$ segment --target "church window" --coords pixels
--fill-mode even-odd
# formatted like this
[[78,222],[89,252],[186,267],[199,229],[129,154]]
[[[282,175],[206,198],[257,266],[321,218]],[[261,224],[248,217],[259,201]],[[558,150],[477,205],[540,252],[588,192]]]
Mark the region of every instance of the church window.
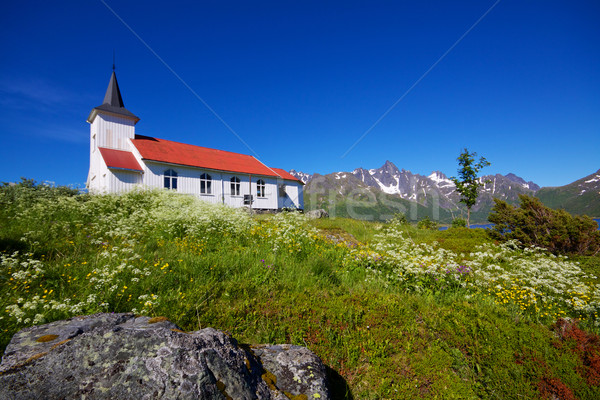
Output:
[[211,186],[212,182],[212,178],[209,174],[205,173],[204,173],[200,175],[200,193],[203,194],[210,194],[212,193]]
[[164,188],[175,190],[177,190],[177,174],[175,170],[169,169],[164,172]]
[[260,178],[257,182],[257,197],[264,197],[266,196],[265,192],[266,184],[265,186],[265,181],[261,179]]
[[234,176],[230,179],[231,195],[239,196],[240,194],[240,180],[239,178]]

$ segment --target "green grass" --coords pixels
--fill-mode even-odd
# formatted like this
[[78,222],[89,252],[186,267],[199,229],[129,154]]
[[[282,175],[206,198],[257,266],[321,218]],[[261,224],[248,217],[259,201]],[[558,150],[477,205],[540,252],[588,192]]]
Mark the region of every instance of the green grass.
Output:
[[326,232],[330,232],[333,234],[346,233],[352,235],[357,240],[361,242],[367,242],[373,239],[374,235],[384,226],[384,223],[370,221],[358,220],[347,218],[327,218],[323,219],[315,219],[309,222],[311,225],[320,230]]
[[459,253],[468,253],[475,250],[476,247],[484,243],[491,243],[492,241],[483,229],[451,228],[442,231],[438,230],[419,229],[414,226],[406,226],[405,231],[407,236],[416,242],[421,243],[426,243],[430,244],[436,242],[443,248]]
[[[550,398],[557,396],[590,399],[599,398],[600,347],[592,332],[599,331],[593,293],[597,280],[576,274],[570,261],[494,245],[483,230],[453,229],[439,231],[338,218],[308,221],[298,214],[251,217],[239,210],[207,205],[185,196],[162,192],[141,192],[118,196],[74,196],[70,193],[55,193],[47,188],[3,187],[0,191],[0,248],[2,259],[0,274],[0,349],[4,349],[13,334],[24,327],[81,314],[130,311],[151,316],[165,316],[188,331],[211,326],[229,332],[242,343],[289,343],[306,346],[320,356],[330,369],[335,398],[373,399],[452,398]],[[542,285],[538,290],[546,296],[546,302],[525,303],[534,297],[519,297],[528,286],[524,281],[511,289],[513,273],[542,265],[558,274],[568,270],[573,283],[564,294],[555,294]],[[598,258],[577,258],[584,272],[598,271]],[[487,281],[476,273],[494,265],[505,271]],[[585,320],[554,328],[557,318],[564,315]],[[573,287],[583,291],[577,295],[586,305],[574,305]],[[471,268],[472,272],[455,273],[456,266]],[[499,283],[507,290],[498,294]],[[551,272],[535,275],[551,277]]]

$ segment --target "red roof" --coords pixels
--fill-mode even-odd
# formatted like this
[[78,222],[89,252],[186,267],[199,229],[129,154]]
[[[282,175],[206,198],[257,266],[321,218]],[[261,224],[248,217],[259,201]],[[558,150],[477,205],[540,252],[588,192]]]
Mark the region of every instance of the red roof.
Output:
[[278,168],[272,168],[278,175],[284,179],[297,181],[303,184],[305,184],[297,178],[292,175],[286,171],[282,169]]
[[125,151],[100,147],[99,150],[108,168],[113,168],[131,170],[143,172],[143,170],[135,158],[133,153]]
[[140,135],[136,135],[132,142],[141,155],[144,160],[155,161],[166,163],[202,168],[225,171],[267,176],[278,176],[278,173],[268,167],[252,156],[208,148],[150,137]]

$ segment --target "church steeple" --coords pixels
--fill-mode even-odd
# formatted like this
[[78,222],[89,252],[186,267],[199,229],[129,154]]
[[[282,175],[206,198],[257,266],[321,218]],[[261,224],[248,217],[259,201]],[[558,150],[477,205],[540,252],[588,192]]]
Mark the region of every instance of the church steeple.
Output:
[[117,114],[118,116],[127,118],[133,120],[136,124],[139,120],[139,118],[124,107],[124,103],[120,91],[114,69],[114,63],[113,65],[113,71],[104,98],[103,104],[94,108],[90,113],[87,120],[90,123],[92,123],[97,114],[103,112],[111,114]]
[[107,90],[105,95],[103,104],[107,104],[113,107],[124,108],[124,105],[117,81],[115,72],[113,67],[113,70]]

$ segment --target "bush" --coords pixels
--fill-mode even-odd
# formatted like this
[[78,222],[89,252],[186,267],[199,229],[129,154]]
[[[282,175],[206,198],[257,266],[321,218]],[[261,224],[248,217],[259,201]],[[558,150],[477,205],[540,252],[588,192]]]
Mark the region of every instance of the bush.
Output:
[[395,213],[393,217],[388,222],[391,224],[403,225],[407,225],[410,223],[409,222],[405,214],[401,213]]
[[424,229],[437,230],[439,227],[438,223],[429,219],[428,215],[421,220],[417,223],[417,227],[420,229]]
[[498,199],[494,199],[495,204],[488,218],[496,226],[489,232],[493,237],[500,240],[516,239],[528,246],[533,245],[545,248],[555,254],[565,254],[596,255],[600,250],[600,233],[597,229],[597,224],[592,218],[585,216],[573,216],[563,210],[554,210],[543,205],[539,199],[525,195],[520,195],[521,207],[516,207]]
[[4,207],[10,207],[14,205],[26,208],[39,199],[50,199],[55,200],[62,197],[72,197],[78,195],[79,190],[65,186],[55,186],[45,183],[39,183],[31,179],[21,178],[21,182],[15,183],[2,182],[0,185],[0,204]]
[[465,219],[461,218],[456,218],[452,220],[452,222],[451,227],[454,228],[467,227],[467,222]]

